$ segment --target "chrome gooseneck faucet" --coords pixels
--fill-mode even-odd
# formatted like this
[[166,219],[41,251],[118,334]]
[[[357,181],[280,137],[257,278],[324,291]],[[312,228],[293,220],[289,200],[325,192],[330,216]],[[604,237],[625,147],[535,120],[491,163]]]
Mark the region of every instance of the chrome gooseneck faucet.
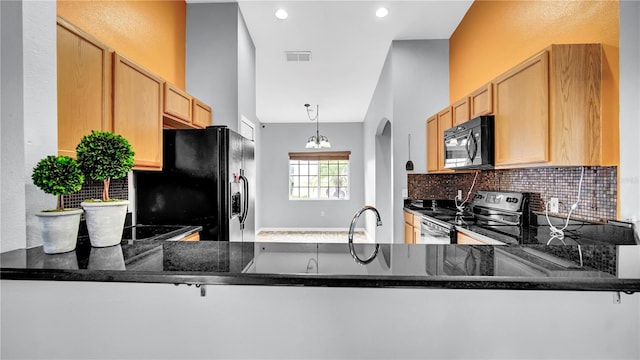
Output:
[[355,261],[362,265],[366,265],[375,259],[379,250],[379,244],[377,244],[373,253],[369,258],[363,260],[359,258],[355,251],[353,241],[353,237],[356,224],[361,214],[369,209],[375,213],[377,219],[376,226],[382,226],[382,222],[379,213],[377,209],[371,206],[364,206],[355,213],[353,217],[350,225],[348,238],[349,240],[349,246],[350,252]]

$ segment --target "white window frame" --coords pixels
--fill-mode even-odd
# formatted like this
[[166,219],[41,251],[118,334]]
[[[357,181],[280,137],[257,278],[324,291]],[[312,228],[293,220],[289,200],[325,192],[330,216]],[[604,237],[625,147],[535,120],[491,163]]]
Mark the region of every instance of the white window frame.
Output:
[[[346,201],[350,200],[351,188],[351,170],[350,151],[340,151],[336,152],[313,152],[289,153],[288,166],[289,172],[287,177],[288,185],[288,199],[292,201]],[[323,161],[338,160],[347,162],[347,168],[346,175],[348,183],[347,189],[348,189],[346,196],[341,198],[331,197],[304,198],[292,197],[291,166],[291,160]],[[322,188],[320,180],[317,185],[318,197]],[[319,173],[317,178],[320,178]],[[318,168],[320,165],[318,162]]]

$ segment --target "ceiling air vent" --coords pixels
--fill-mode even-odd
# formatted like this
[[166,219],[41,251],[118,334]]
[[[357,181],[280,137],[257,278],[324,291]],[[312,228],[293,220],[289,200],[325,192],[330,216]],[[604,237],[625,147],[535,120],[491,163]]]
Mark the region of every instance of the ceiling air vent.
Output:
[[285,51],[285,56],[287,61],[290,62],[307,62],[311,61],[311,51]]

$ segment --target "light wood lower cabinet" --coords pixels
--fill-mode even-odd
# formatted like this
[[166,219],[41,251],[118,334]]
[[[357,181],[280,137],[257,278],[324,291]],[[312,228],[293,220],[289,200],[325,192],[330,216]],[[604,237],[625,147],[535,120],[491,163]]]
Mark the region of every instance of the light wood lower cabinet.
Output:
[[58,146],[58,154],[76,158],[75,149],[81,138],[94,130],[111,131],[111,86],[112,62],[110,49],[91,36],[61,18],[57,18],[57,58]]
[[191,234],[181,239],[180,241],[200,241],[200,233],[198,232]]
[[419,243],[421,235],[421,217],[413,214],[413,213],[406,211],[404,213],[404,226],[405,230],[404,241],[405,244],[415,244]]
[[466,244],[477,245],[487,245],[487,243],[480,240],[476,239],[461,232],[457,232],[457,244],[461,244],[462,245]]
[[114,53],[113,110],[113,132],[124,136],[129,141],[135,153],[134,169],[161,169],[162,165],[162,98],[163,80],[149,72],[140,66],[117,53]]

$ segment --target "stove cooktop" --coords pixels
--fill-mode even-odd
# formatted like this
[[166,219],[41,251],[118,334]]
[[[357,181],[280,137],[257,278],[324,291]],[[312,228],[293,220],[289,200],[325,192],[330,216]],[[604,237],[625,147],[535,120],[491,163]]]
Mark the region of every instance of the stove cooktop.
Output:
[[[640,242],[636,237],[634,229],[630,224],[620,223],[599,223],[572,219],[564,232],[564,239],[552,238],[549,225],[544,214],[530,212],[526,214],[527,220],[526,225],[506,225],[478,218],[470,211],[458,211],[452,201],[439,200],[436,207],[426,207],[409,208],[417,211],[424,215],[476,233],[508,244],[521,245],[533,244],[540,245],[638,245]],[[549,216],[553,225],[559,228],[563,228],[565,219]]]

